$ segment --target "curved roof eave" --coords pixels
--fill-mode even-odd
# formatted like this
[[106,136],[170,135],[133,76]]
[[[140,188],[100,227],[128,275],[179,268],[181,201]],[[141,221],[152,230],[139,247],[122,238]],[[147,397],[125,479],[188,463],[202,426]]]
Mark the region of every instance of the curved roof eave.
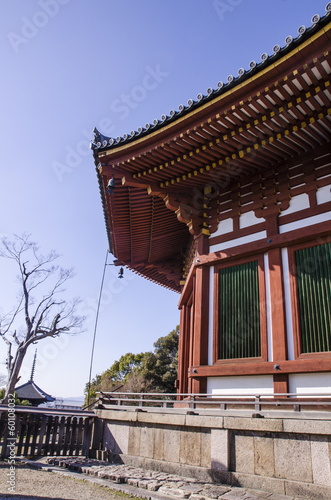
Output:
[[331,20],[331,1],[326,6],[326,13],[322,18],[317,14],[312,17],[312,25],[308,29],[304,26],[300,26],[298,30],[299,35],[295,39],[291,36],[286,37],[285,41],[286,45],[282,48],[278,45],[273,46],[273,53],[270,57],[266,52],[262,54],[260,63],[251,60],[248,71],[241,67],[238,71],[238,76],[228,75],[226,83],[218,82],[217,89],[208,88],[206,95],[199,93],[196,100],[189,99],[187,105],[180,105],[177,111],[171,110],[169,115],[163,114],[160,120],[154,119],[152,123],[148,123],[143,127],[139,127],[136,131],[132,131],[128,134],[124,134],[123,137],[111,138],[104,135],[95,128],[94,131],[95,136],[91,145],[96,161],[98,152],[113,150],[137,141],[139,139],[148,136],[152,133],[164,128],[166,125],[175,123],[179,119],[192,112],[201,108],[204,104],[212,102],[216,98],[222,96],[230,91],[236,90],[239,86],[251,78],[257,76],[308,40],[325,26]]

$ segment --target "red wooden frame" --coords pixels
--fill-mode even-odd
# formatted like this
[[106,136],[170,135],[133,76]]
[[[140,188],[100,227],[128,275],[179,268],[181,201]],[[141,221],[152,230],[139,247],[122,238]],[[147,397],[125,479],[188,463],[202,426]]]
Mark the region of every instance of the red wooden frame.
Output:
[[331,242],[331,235],[323,238],[320,237],[318,240],[302,243],[289,247],[288,248],[289,269],[290,275],[290,287],[291,295],[292,317],[293,333],[294,349],[294,353],[295,359],[316,359],[316,363],[319,363],[316,358],[331,358],[331,352],[302,353],[299,313],[299,306],[298,293],[297,280],[295,256],[295,251],[307,248],[312,248],[312,247]]
[[[213,318],[214,322],[213,329],[213,364],[230,364],[235,362],[240,363],[267,362],[268,358],[267,329],[266,299],[265,280],[264,257],[262,253],[260,255],[248,258],[239,259],[233,262],[227,262],[218,264],[214,269],[214,313]],[[260,324],[261,346],[261,357],[218,359],[219,345],[219,273],[220,269],[232,267],[253,261],[258,261],[259,296],[260,298]]]

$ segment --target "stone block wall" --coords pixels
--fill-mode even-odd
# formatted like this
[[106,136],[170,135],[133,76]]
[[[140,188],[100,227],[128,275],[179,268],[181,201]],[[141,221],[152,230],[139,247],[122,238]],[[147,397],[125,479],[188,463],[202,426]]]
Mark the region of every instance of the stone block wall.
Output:
[[109,450],[119,459],[125,463],[209,481],[222,482],[229,484],[267,490],[278,493],[309,498],[331,499],[331,474],[330,470],[331,444],[331,419],[310,419],[300,416],[293,418],[260,418],[225,416],[205,416],[188,413],[177,414],[141,411],[97,410],[98,417],[93,442],[96,449]]

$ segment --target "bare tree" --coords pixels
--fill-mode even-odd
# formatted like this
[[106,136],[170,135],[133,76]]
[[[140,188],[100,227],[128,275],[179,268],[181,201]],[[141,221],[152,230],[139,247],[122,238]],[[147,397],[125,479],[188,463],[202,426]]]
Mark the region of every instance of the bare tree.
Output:
[[[60,298],[65,283],[74,276],[73,269],[64,269],[53,263],[60,257],[56,252],[52,251],[45,256],[40,253],[39,248],[30,238],[27,233],[20,236],[14,235],[13,239],[2,238],[1,242],[0,257],[13,260],[17,265],[19,273],[17,277],[19,292],[16,305],[11,312],[0,317],[0,335],[7,345],[7,358],[6,363],[8,374],[5,396],[2,402],[6,403],[9,395],[13,392],[20,377],[19,375],[24,358],[29,346],[47,337],[56,337],[62,334],[72,334],[81,332],[84,318],[76,314],[79,299],[67,301]],[[16,347],[15,353],[13,348]]]

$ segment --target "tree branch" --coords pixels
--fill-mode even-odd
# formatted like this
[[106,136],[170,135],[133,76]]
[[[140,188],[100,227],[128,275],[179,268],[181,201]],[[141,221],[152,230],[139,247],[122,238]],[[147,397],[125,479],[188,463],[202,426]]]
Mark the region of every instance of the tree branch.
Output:
[[[64,291],[63,286],[74,274],[72,269],[64,269],[54,265],[54,261],[59,257],[53,250],[46,256],[41,255],[37,245],[30,240],[30,235],[24,234],[20,236],[15,236],[14,240],[2,239],[2,248],[0,248],[0,256],[14,260],[17,264],[19,271],[18,279],[21,287],[21,292],[18,303],[11,314],[0,319],[0,335],[6,343],[8,347],[7,364],[9,377],[6,389],[6,396],[14,390],[27,349],[30,345],[48,337],[56,337],[62,334],[76,333],[81,331],[84,317],[75,316],[79,300],[66,301],[57,297]],[[20,332],[19,324],[20,316],[24,325],[24,333]],[[14,341],[17,345],[14,357],[10,354]],[[49,283],[48,290],[44,283]]]

